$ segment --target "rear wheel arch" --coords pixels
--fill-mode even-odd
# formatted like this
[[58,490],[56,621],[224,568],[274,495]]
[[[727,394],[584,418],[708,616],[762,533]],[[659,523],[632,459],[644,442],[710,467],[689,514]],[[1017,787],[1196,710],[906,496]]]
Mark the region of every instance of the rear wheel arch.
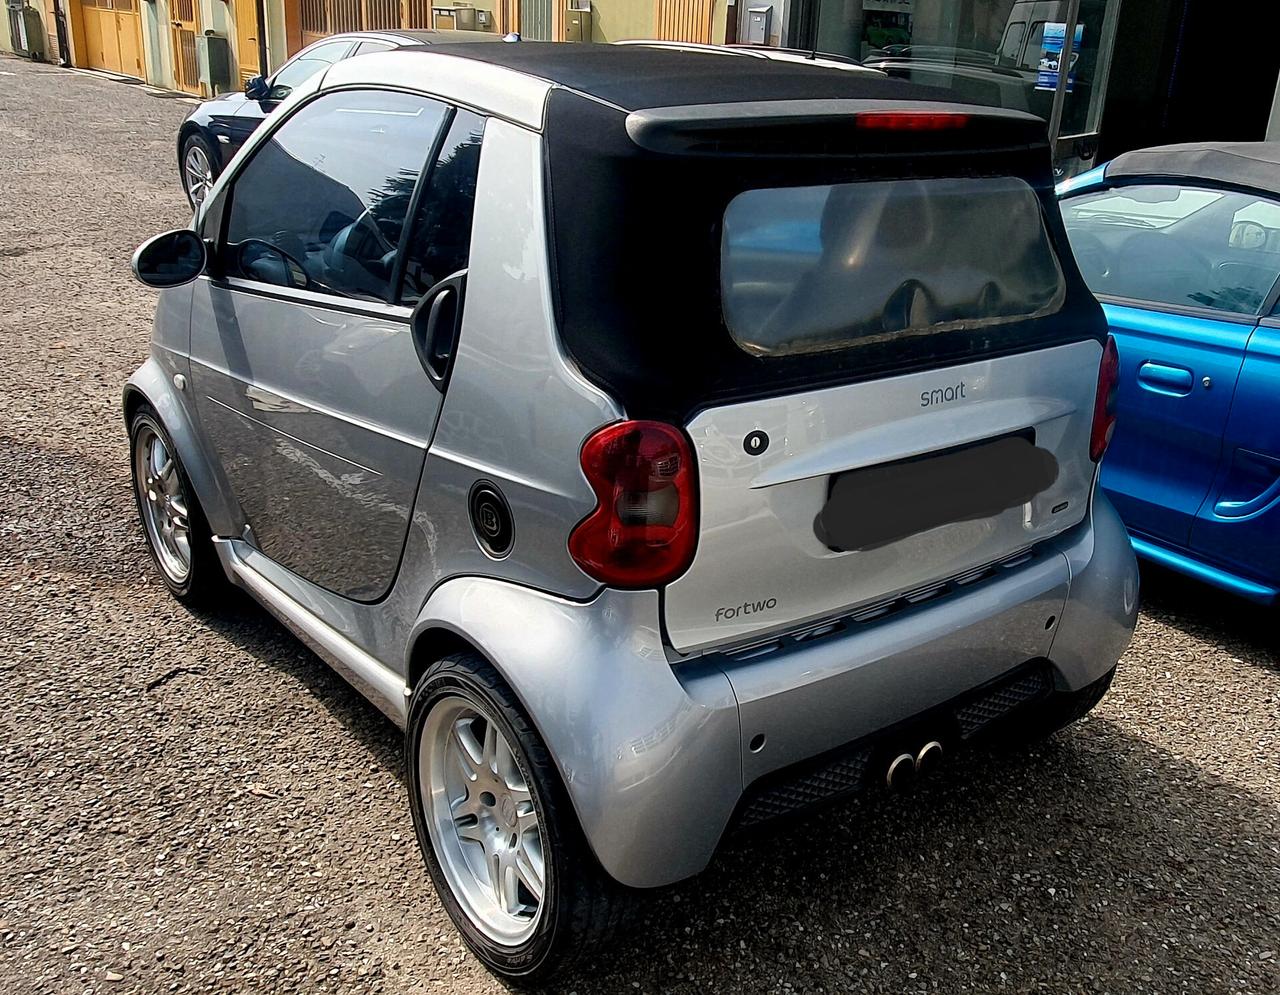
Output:
[[[562,788],[567,789],[567,777],[560,758],[551,747],[537,715],[529,708],[520,684],[496,656],[479,643],[446,622],[435,621],[411,637],[405,680],[407,701],[411,701],[424,677],[433,665],[447,657],[463,654],[475,654],[491,667],[505,686],[530,725],[546,747]],[[575,799],[566,791],[572,811],[581,831],[582,821]]]
[[476,643],[450,627],[442,625],[433,625],[423,630],[413,638],[408,655],[408,663],[405,680],[407,690],[411,692],[416,689],[426,671],[436,662],[454,653],[476,653],[483,657],[502,677],[510,688],[511,683],[489,654],[485,653]]

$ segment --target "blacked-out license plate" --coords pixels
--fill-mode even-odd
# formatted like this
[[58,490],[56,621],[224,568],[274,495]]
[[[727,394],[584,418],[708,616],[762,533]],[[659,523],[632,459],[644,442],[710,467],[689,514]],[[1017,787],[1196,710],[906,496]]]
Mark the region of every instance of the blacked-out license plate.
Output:
[[833,475],[827,501],[814,523],[815,534],[827,547],[841,551],[872,549],[950,523],[988,518],[1029,501],[1056,481],[1059,469],[1055,456],[1023,435],[1009,436],[938,453]]

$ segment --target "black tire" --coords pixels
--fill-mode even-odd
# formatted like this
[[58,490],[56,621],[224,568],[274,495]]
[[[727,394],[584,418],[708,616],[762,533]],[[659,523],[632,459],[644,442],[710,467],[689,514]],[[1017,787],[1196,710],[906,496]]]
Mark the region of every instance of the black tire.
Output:
[[[152,407],[144,403],[135,410],[129,424],[130,448],[130,477],[142,533],[158,574],[175,598],[191,607],[207,609],[216,607],[228,594],[230,587],[213,545],[210,528],[168,431]],[[138,479],[137,464],[139,437],[148,429],[158,436],[170,455],[187,504],[191,558],[190,568],[185,578],[175,579],[165,568],[145,521],[144,496],[145,482]]]
[[1074,692],[1055,692],[1044,700],[1020,710],[992,730],[992,738],[999,743],[1015,746],[1026,745],[1045,740],[1055,733],[1080,720],[1099,704],[1110,688],[1116,674],[1115,666],[1092,683]]
[[189,186],[186,164],[189,151],[194,147],[199,148],[209,165],[210,175],[210,182],[217,179],[220,169],[216,155],[209,143],[201,134],[194,133],[183,142],[179,157],[180,181],[190,205],[194,209],[198,206]]
[[[606,942],[621,922],[627,902],[627,892],[603,871],[583,835],[552,758],[513,693],[486,659],[473,652],[457,652],[434,663],[421,678],[410,701],[406,740],[406,760],[409,801],[418,844],[440,900],[468,947],[492,972],[520,986],[539,986]],[[545,880],[542,915],[534,933],[520,945],[508,946],[497,944],[471,921],[449,884],[433,846],[422,791],[423,774],[417,760],[425,723],[433,707],[444,699],[459,697],[480,707],[476,710],[495,717],[532,792],[543,835]]]

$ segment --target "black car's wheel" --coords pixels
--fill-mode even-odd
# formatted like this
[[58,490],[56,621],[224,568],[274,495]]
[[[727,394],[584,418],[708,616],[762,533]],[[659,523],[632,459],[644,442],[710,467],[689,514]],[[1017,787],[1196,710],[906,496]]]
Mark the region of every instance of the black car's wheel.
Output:
[[186,139],[182,146],[181,161],[181,176],[184,190],[192,207],[198,209],[203,202],[218,174],[215,155],[206,140],[200,134],[193,134]]
[[550,755],[514,696],[491,665],[476,653],[457,653],[433,664],[418,684],[411,701],[406,741],[409,799],[419,846],[443,905],[471,950],[496,974],[527,983],[541,983],[605,939],[617,925],[626,892],[604,873],[585,841]]
[[145,403],[136,410],[130,423],[131,459],[134,494],[148,547],[166,585],[178,600],[200,607],[210,606],[226,592],[227,582],[212,543],[211,532],[169,435],[153,409]]

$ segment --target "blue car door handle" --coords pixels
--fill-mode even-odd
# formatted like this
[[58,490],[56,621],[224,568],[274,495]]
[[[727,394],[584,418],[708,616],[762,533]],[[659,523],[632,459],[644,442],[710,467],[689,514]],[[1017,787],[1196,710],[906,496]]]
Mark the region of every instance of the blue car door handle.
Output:
[[1193,377],[1191,371],[1183,368],[1165,365],[1148,361],[1140,366],[1137,376],[1139,384],[1146,389],[1173,396],[1186,396],[1192,392]]
[[1237,450],[1237,458],[1254,464],[1257,469],[1275,476],[1273,482],[1254,497],[1244,500],[1218,500],[1214,507],[1214,514],[1221,518],[1245,518],[1258,512],[1280,497],[1280,460],[1266,455],[1245,450]]

